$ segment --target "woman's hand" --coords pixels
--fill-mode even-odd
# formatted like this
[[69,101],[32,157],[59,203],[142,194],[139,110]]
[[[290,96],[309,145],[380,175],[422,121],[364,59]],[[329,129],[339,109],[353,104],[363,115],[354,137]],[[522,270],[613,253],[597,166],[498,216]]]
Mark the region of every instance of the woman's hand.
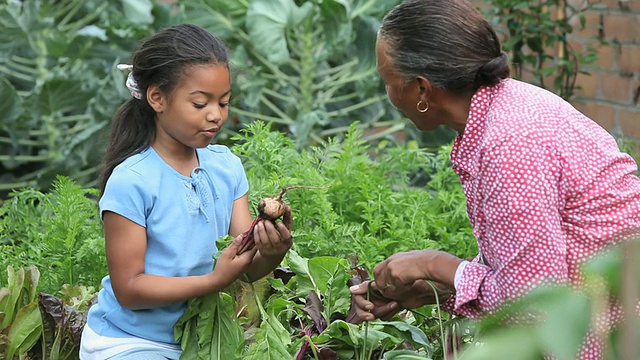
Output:
[[282,257],[291,248],[293,239],[290,231],[291,229],[291,210],[289,206],[287,206],[281,222],[274,223],[270,221],[262,220],[257,223],[254,230],[254,239],[256,247],[261,255],[264,257]]
[[445,252],[432,250],[416,250],[414,251],[396,253],[377,265],[374,269],[375,280],[377,288],[387,297],[392,297],[396,293],[402,294],[408,292],[418,280],[429,280],[439,283],[439,287],[446,288],[454,290],[454,278],[457,267],[462,260],[452,255]]
[[367,281],[349,288],[352,295],[353,304],[355,312],[355,316],[347,320],[351,323],[358,324],[364,321],[371,321],[377,318],[387,320],[403,309],[397,302],[380,296],[380,294],[373,281]]
[[429,304],[436,304],[436,296],[441,303],[446,301],[451,294],[451,291],[447,290],[444,285],[433,282],[436,291],[424,280],[419,280],[403,291],[399,290],[392,291],[388,290],[383,292],[377,286],[374,280],[350,287],[356,317],[349,321],[357,324],[363,321],[370,321],[378,318],[383,320],[387,320],[403,309],[411,309],[420,307]]

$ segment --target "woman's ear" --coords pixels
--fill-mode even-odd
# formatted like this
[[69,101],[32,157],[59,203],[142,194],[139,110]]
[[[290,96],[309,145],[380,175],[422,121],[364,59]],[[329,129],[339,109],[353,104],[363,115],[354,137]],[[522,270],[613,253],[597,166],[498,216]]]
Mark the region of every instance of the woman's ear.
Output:
[[428,103],[430,98],[431,98],[433,90],[432,86],[430,82],[426,77],[422,76],[418,76],[417,75],[416,80],[418,84],[419,92],[419,100],[424,101],[422,102]]
[[164,111],[166,104],[166,98],[163,92],[155,85],[152,85],[147,88],[147,98],[149,105],[153,108],[156,113],[161,113]]

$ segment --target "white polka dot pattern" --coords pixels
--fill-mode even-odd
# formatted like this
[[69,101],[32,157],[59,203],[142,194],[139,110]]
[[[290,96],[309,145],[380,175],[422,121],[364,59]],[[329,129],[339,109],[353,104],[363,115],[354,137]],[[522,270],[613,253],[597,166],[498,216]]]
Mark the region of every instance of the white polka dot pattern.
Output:
[[[451,154],[453,168],[460,178],[467,201],[467,210],[481,254],[462,270],[456,294],[443,306],[449,311],[473,318],[495,311],[505,303],[519,298],[532,288],[544,282],[581,285],[579,265],[599,251],[640,233],[640,178],[634,175],[637,166],[631,157],[620,152],[614,139],[600,126],[574,109],[570,104],[548,91],[517,80],[507,79],[496,86],[480,88],[473,97],[465,132],[455,139]],[[599,342],[590,337],[581,354],[581,359],[600,359],[601,353]],[[609,318],[618,318],[619,309],[612,309]]]

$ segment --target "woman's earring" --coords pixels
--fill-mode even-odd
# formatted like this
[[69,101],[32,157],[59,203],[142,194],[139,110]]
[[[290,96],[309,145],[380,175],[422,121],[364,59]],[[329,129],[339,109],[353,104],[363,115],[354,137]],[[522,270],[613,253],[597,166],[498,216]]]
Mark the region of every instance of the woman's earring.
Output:
[[418,111],[421,113],[425,113],[429,108],[429,104],[427,103],[424,104],[427,105],[423,108],[420,107],[423,102],[420,100],[417,104],[416,106]]

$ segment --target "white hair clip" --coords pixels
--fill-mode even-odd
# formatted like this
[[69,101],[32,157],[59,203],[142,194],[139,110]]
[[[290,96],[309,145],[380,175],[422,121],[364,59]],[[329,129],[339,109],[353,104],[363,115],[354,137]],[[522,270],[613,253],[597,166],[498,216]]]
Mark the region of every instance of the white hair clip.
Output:
[[128,74],[126,82],[126,86],[130,92],[133,97],[137,99],[142,99],[142,94],[139,89],[136,81],[133,77],[132,73],[133,67],[132,65],[124,64],[118,64],[117,67],[120,70],[124,71],[128,71]]

